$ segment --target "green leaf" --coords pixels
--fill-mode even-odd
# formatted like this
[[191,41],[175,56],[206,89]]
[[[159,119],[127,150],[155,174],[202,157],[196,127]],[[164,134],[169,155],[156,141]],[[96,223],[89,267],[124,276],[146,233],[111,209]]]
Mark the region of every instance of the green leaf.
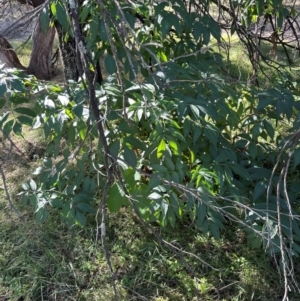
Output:
[[13,128],[14,120],[8,120],[10,121],[6,122],[3,128],[3,133],[4,131],[5,135],[9,136],[9,135]]
[[30,179],[29,183],[31,190],[36,191],[37,190],[37,186],[36,182],[32,179]]
[[63,2],[57,2],[56,5],[56,14],[53,13],[57,20],[61,25],[64,30],[64,31],[68,32],[69,30],[69,19],[67,14],[67,10],[62,3]]
[[45,157],[43,160],[44,166],[48,168],[52,168],[52,159],[49,157]]
[[136,20],[136,18],[131,14],[125,11],[125,17],[130,27],[133,29],[135,28]]
[[151,164],[151,168],[156,171],[164,173],[167,173],[168,171],[168,170],[165,166],[157,164],[153,164],[152,166]]
[[171,174],[171,180],[175,183],[179,183],[180,185],[179,175],[177,171],[172,171]]
[[29,189],[29,185],[26,183],[22,183],[22,188],[26,191],[30,190]]
[[52,92],[59,93],[63,91],[62,88],[63,87],[61,87],[56,84],[55,84],[52,82],[48,89]]
[[267,189],[267,184],[265,182],[259,181],[261,182],[257,182],[254,188],[254,190],[253,197],[254,201],[258,199]]
[[257,147],[256,143],[250,142],[248,146],[248,149],[250,157],[254,160],[256,158],[257,152]]
[[257,249],[261,248],[262,242],[262,238],[258,236],[253,237],[247,239],[247,240],[250,245],[253,249]]
[[109,53],[105,59],[105,67],[106,69],[109,74],[113,74],[115,73],[117,69],[115,61],[113,57],[112,57]]
[[92,194],[94,194],[96,192],[97,186],[96,181],[93,177],[93,179],[91,179],[90,190],[88,191]]
[[[75,203],[86,202],[92,202],[94,201],[93,196],[89,195],[90,194],[79,192],[81,193],[77,193],[73,198],[73,200]],[[78,176],[77,175],[77,180],[79,180]],[[62,165],[65,166],[65,164]],[[78,181],[81,182],[81,181],[82,180]]]
[[[130,167],[130,168],[125,169],[123,172],[125,182],[128,190],[130,191],[134,188],[136,187],[136,182],[140,180],[140,176],[138,172],[137,174],[134,169]],[[136,174],[137,176],[139,178],[136,178]]]
[[115,140],[109,147],[109,150],[112,156],[116,158],[118,157],[120,149],[120,140],[119,139]]
[[216,224],[212,223],[210,223],[210,232],[216,240],[219,240],[220,238],[220,232],[219,228]]
[[94,213],[97,211],[94,208],[94,207],[87,203],[79,203],[76,205],[77,209],[78,209],[83,212],[88,213]]
[[160,193],[155,192],[151,193],[148,197],[150,199],[157,200],[162,198],[162,195],[158,194]]
[[197,229],[201,228],[205,219],[206,215],[207,207],[205,203],[201,202],[200,203],[196,205],[196,220],[195,225]]
[[264,7],[265,3],[264,0],[257,0],[256,2],[256,6],[257,14],[258,16],[262,16],[264,12]]
[[85,215],[81,212],[78,210],[76,210],[75,216],[75,220],[79,225],[84,226],[85,226],[87,221]]
[[169,209],[169,204],[164,198],[161,202],[161,210],[163,214],[163,219],[166,219],[167,213]]
[[60,209],[64,207],[64,205],[62,201],[56,198],[57,199],[51,199],[50,204],[51,202],[51,205],[55,208],[60,208]]
[[208,139],[209,139],[212,144],[216,147],[218,142],[218,137],[216,131],[210,128],[206,127],[205,126],[204,132],[204,136]]
[[210,40],[210,31],[208,27],[206,27],[203,31],[203,43],[204,45],[208,45]]
[[2,109],[6,103],[6,102],[3,98],[2,100],[0,96],[0,109]]
[[72,110],[75,115],[79,118],[81,118],[83,115],[83,105],[84,104],[80,103],[74,107],[73,108]]
[[293,160],[294,158],[293,162],[294,162],[293,166],[294,170],[296,166],[297,167],[299,165],[300,161],[300,150],[299,148],[295,150],[293,154]]
[[250,176],[247,170],[241,166],[236,164],[237,165],[230,165],[230,166],[234,173],[235,173],[245,179],[250,180]]
[[190,105],[191,110],[194,115],[196,119],[198,119],[200,115],[200,111],[198,107],[199,106],[194,105]]
[[21,92],[25,92],[26,90],[25,86],[24,85],[21,80],[17,78],[18,79],[12,79],[10,83],[11,85],[11,89],[17,91]]
[[[82,139],[80,140],[85,140],[87,132],[87,127],[85,126],[79,129],[79,137]],[[63,125],[61,122],[60,126],[61,124],[61,129]]]
[[225,162],[229,160],[227,153],[226,153],[223,151],[221,151],[219,155],[215,158],[215,162],[218,164]]
[[171,192],[170,195],[170,205],[169,210],[173,210],[177,217],[180,218],[181,218],[182,214],[182,209],[181,211],[179,200],[176,194],[177,193]]
[[44,7],[40,14],[39,19],[40,24],[43,34],[46,34],[47,30],[49,26],[50,20],[49,12],[49,8],[47,7],[48,6]]
[[205,235],[207,234],[209,229],[210,223],[208,219],[206,219],[203,224],[202,229],[202,234]]
[[170,224],[173,229],[175,228],[176,221],[176,217],[174,211],[173,212],[172,208],[169,207],[167,213],[167,220]]
[[89,21],[90,30],[90,34],[87,45],[87,48],[90,48],[93,44],[98,34],[99,30],[99,26],[100,22],[99,18],[97,14],[94,14],[93,18],[90,23]]
[[256,168],[251,168],[250,167],[249,172],[251,175],[251,180],[255,181],[257,180],[268,179],[271,175],[271,170],[263,168],[255,167]]
[[175,165],[170,158],[166,157],[164,158],[164,162],[165,162],[167,167],[170,171],[174,171],[175,169]]
[[274,128],[269,121],[265,120],[263,120],[265,130],[266,130],[268,135],[269,135],[271,139],[274,139],[275,134],[275,130]]
[[43,167],[39,166],[40,167],[37,167],[33,173],[33,175],[41,175],[44,170]]
[[167,56],[164,51],[160,50],[157,51],[157,56],[160,61],[163,62],[167,62],[168,60]]
[[148,186],[148,190],[150,191],[155,187],[159,186],[161,184],[161,180],[158,178],[153,176],[152,178],[151,176]]
[[219,24],[211,18],[210,17],[209,28],[211,33],[214,38],[218,41],[220,41],[221,35],[221,28]]
[[35,117],[37,116],[36,112],[29,108],[23,107],[19,107],[15,109],[15,112],[22,114],[27,115],[34,118]]
[[[257,107],[257,111],[260,111],[269,105],[274,103],[276,101],[272,98],[262,97],[259,98],[259,103]],[[265,96],[261,94],[263,93],[259,94],[259,96]]]
[[87,20],[86,19],[90,12],[90,5],[88,2],[87,4],[82,6],[82,9],[80,13],[80,19],[81,23],[83,23]]
[[7,119],[9,115],[9,112],[5,112],[5,114],[4,112],[0,118],[0,128],[1,128],[3,124]]
[[203,27],[201,23],[196,21],[195,23],[194,21],[193,28],[193,36],[196,42],[198,41],[202,33]]
[[224,222],[226,221],[222,215],[218,212],[211,210],[209,213],[209,218],[213,223],[219,227],[219,229],[224,229],[223,221]]
[[91,184],[91,179],[88,175],[86,178],[85,176],[82,186],[82,190],[88,193],[89,192],[90,182]]
[[51,0],[50,8],[53,15],[56,16],[57,15],[56,2],[52,1]]
[[125,137],[124,141],[129,144],[129,145],[133,147],[141,150],[145,150],[146,148],[146,147],[145,143],[138,139],[132,136],[127,136],[129,137]]
[[158,159],[162,157],[166,149],[166,144],[164,139],[162,139],[159,144],[157,150],[157,157]]
[[[1,80],[0,83],[0,98],[3,97],[7,90],[7,86],[5,81]],[[1,102],[3,101],[4,104],[4,101],[5,100],[1,100]]]
[[109,194],[107,200],[107,206],[110,212],[114,212],[118,211],[121,207],[127,205],[128,203],[128,201],[122,189],[118,184],[119,183],[116,183],[112,185],[109,190]]
[[295,256],[298,257],[299,257],[300,253],[300,246],[294,242],[293,243],[292,245],[293,249],[294,253],[295,251]]
[[22,124],[16,121],[13,127],[13,131],[16,135],[21,136],[22,136]]
[[168,141],[167,139],[167,141],[170,146],[172,151],[173,151],[174,155],[179,155],[179,147],[176,141],[174,140],[168,139],[171,137],[167,136]]
[[72,123],[69,127],[67,137],[67,141],[69,145],[74,146],[76,137],[76,130],[74,126],[73,125]]
[[40,127],[42,124],[41,117],[39,116],[37,116],[33,121],[32,129],[36,129]]
[[51,99],[47,97],[44,101],[44,104],[45,108],[50,109],[55,109],[56,105],[55,107],[55,104],[52,99]]
[[125,145],[124,148],[124,159],[126,163],[133,167],[135,167],[137,164],[137,159],[136,155],[134,151],[130,149]]
[[99,36],[102,42],[104,42],[108,41],[108,38],[107,33],[105,27],[104,21],[102,20],[101,19],[100,25]]
[[20,94],[16,94],[12,96],[11,96],[9,100],[11,100],[9,101],[15,104],[29,103],[29,99],[25,97],[18,95]]
[[192,123],[190,119],[189,118],[185,118],[183,125],[183,131],[184,137],[187,137],[189,135],[192,128]]
[[17,117],[17,118],[20,123],[23,124],[27,125],[32,126],[32,123],[33,119],[29,117],[22,115],[20,116]]
[[49,215],[49,214],[45,208],[41,208],[37,211],[36,212],[36,221],[38,222],[45,221]]

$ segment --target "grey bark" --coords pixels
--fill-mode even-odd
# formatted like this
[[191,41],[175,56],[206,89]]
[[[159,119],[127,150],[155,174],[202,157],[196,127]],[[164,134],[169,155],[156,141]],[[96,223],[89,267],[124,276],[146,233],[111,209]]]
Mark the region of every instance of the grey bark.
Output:
[[20,62],[17,55],[14,50],[12,46],[10,44],[4,37],[0,36],[0,64],[2,65],[4,64],[3,68],[15,68],[23,70],[27,70],[26,69]]
[[28,72],[35,75],[38,79],[49,80],[51,79],[51,64],[52,52],[53,42],[55,34],[55,29],[51,27],[48,27],[47,32],[43,34],[40,24],[39,20],[38,20],[32,36],[33,43],[30,61],[28,68]]
[[80,61],[78,60],[78,56],[76,48],[76,42],[74,38],[70,36],[68,38],[66,42],[64,39],[64,33],[61,25],[57,22],[56,21],[55,26],[59,41],[59,45],[65,76],[65,80],[72,80],[77,81],[82,74],[82,70]]

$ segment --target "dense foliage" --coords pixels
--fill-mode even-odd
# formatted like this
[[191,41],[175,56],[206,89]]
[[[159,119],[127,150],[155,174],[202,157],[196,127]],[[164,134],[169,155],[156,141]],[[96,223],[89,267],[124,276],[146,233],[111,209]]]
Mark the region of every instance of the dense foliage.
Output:
[[[76,22],[80,23],[83,39],[78,45],[82,63],[90,69],[78,82],[69,82],[65,85],[39,82],[34,78],[12,70],[2,71],[0,87],[1,108],[10,108],[1,115],[0,128],[6,138],[13,133],[22,136],[22,127],[42,128],[47,146],[40,166],[27,184],[23,182],[22,201],[35,206],[37,220],[46,221],[50,207],[59,208],[62,219],[70,225],[86,225],[88,217],[96,215],[102,197],[110,212],[115,212],[123,206],[131,206],[146,223],[156,222],[163,226],[175,227],[176,221],[187,216],[204,235],[208,233],[218,240],[230,221],[235,221],[247,234],[248,243],[255,248],[263,247],[273,254],[279,253],[284,272],[300,252],[300,230],[297,217],[299,206],[298,188],[299,184],[298,173],[300,154],[298,147],[299,105],[298,82],[288,74],[274,79],[274,87],[266,90],[240,83],[232,84],[222,71],[223,57],[209,45],[222,39],[221,27],[211,16],[190,7],[180,0],[157,3],[104,1],[77,2],[78,16],[72,10],[75,2],[53,1],[41,11],[40,21],[43,29],[57,20],[65,31],[65,39],[76,36]],[[278,9],[278,28],[290,11],[280,3],[268,2],[267,8],[260,0],[256,5],[232,3],[243,10],[242,20],[245,26],[256,17]],[[89,81],[89,76],[94,74],[94,67],[99,59],[103,62],[101,70],[104,79],[100,84]],[[292,134],[282,132],[281,127],[287,121]],[[100,112],[98,117],[92,102],[93,92]],[[293,182],[287,177],[290,161]],[[238,23],[232,22],[232,35]],[[98,131],[103,129],[104,136]]]

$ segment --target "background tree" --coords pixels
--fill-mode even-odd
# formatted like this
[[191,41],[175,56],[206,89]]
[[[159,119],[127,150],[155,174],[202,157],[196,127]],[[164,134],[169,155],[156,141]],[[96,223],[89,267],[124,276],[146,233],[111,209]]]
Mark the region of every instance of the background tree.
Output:
[[[261,0],[254,2],[247,2],[241,3],[212,1],[208,3],[202,3],[197,1],[183,2],[187,8],[188,15],[197,14],[211,18],[216,24],[230,35],[236,33],[245,46],[253,67],[253,80],[258,86],[258,68],[265,63],[276,68],[277,62],[273,59],[278,45],[282,46],[287,57],[288,62],[291,63],[298,57],[292,57],[287,49],[292,48],[299,52],[299,47],[298,30],[299,26],[296,6],[296,2],[291,1],[276,3],[272,1],[266,3]],[[71,79],[76,80],[83,70],[76,70],[77,63],[76,56],[75,42],[72,36],[68,36],[67,13],[69,9],[59,2],[56,9],[52,14],[61,16],[60,22],[54,22],[59,39],[59,44],[62,55],[62,60],[64,67],[66,79]],[[39,49],[40,45],[50,45],[53,41],[53,33],[48,32],[49,37],[43,37],[41,27],[37,26],[34,38],[38,40],[33,42],[33,49],[32,58],[30,62],[30,71],[40,77],[49,78],[51,73],[49,73],[50,67],[49,59],[51,52],[47,53],[46,49]],[[32,22],[31,15],[38,15],[34,11],[27,13],[28,17],[17,22],[12,28],[4,30],[6,37],[12,36],[14,32],[18,32],[18,28],[22,28]],[[44,5],[45,0],[21,1],[17,3],[35,8]],[[261,51],[261,47],[262,43],[268,43],[272,45],[272,51],[269,56]],[[42,10],[41,19],[42,17],[45,27],[51,10],[46,7]],[[0,4],[3,11],[3,15],[8,12],[8,8],[11,3],[10,1],[2,1]],[[140,21],[144,22],[145,16],[136,13],[135,18]],[[200,34],[200,29],[194,28],[195,35]],[[228,41],[223,40],[222,44],[228,44]],[[47,47],[48,51],[52,51],[52,47]],[[37,75],[42,70],[43,75]],[[42,29],[46,33],[46,28]],[[225,47],[227,50],[231,47]]]
[[1,49],[0,56],[0,60],[3,65],[3,68],[15,68],[23,70],[27,69],[20,63],[20,62],[13,48],[6,39],[0,36],[0,45]]
[[[18,1],[21,5],[25,5],[34,8],[32,9],[27,9],[26,13],[15,22],[12,26],[8,26],[2,31],[6,38],[12,38],[20,33],[25,28],[31,25],[36,24],[33,26],[32,43],[33,43],[31,56],[28,68],[28,72],[35,75],[40,79],[49,80],[52,76],[52,68],[51,63],[53,43],[56,28],[59,39],[59,44],[66,80],[78,80],[80,72],[77,68],[78,64],[76,57],[76,51],[75,42],[72,36],[68,37],[65,36],[66,33],[61,26],[66,25],[67,15],[66,15],[60,20],[65,20],[62,25],[58,22],[55,22],[55,28],[49,25],[50,16],[49,3],[44,1],[36,0],[32,1]],[[6,13],[4,17],[8,17],[12,12],[8,8],[15,2],[5,1],[0,4],[2,8]],[[63,14],[67,13],[58,5],[58,13]],[[56,11],[52,13],[55,15]],[[15,7],[18,4],[14,4]]]

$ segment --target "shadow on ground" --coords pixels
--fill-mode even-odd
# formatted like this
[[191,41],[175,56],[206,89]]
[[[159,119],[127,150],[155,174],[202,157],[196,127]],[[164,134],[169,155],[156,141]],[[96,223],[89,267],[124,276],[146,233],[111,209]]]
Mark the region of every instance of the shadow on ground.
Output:
[[[235,229],[224,234],[224,238],[217,242],[194,231],[187,221],[181,223],[174,229],[169,229],[159,232],[163,237],[178,247],[195,254],[219,270],[214,270],[187,254],[177,255],[160,246],[147,231],[141,227],[133,214],[127,208],[109,216],[107,234],[107,242],[111,252],[111,258],[116,274],[116,281],[120,300],[192,300],[209,300],[280,300],[282,287],[272,260],[264,255],[263,250],[252,250],[247,247],[243,234]],[[83,229],[76,227],[69,229],[59,221],[59,214],[53,211],[48,222],[39,224],[34,222],[33,213],[28,209],[23,221],[19,221],[8,210],[2,202],[0,208],[0,297],[9,300],[113,300],[113,296],[108,268],[101,246],[95,246],[95,226],[94,217],[89,217],[90,227]]]

